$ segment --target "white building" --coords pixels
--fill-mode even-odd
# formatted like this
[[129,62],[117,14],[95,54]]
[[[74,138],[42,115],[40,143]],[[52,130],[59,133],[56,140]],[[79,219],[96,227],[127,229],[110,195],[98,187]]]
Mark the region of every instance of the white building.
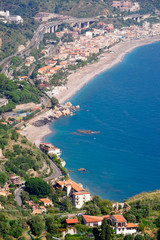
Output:
[[21,16],[17,15],[13,16],[15,15],[10,16],[12,15],[9,16],[6,18],[8,22],[14,22],[19,23],[23,23],[23,18]]
[[5,18],[9,17],[10,14],[9,11],[4,12],[6,11],[0,11],[0,16],[5,17]]
[[116,234],[125,234],[123,235],[130,234],[137,234],[138,224],[132,223],[127,223],[126,219],[122,216],[124,215],[115,215],[97,216],[83,215],[83,221],[85,225],[92,227],[97,227],[102,225],[102,222],[104,218],[105,218],[112,221],[112,225],[111,227],[115,230]]
[[58,156],[59,157],[62,153],[60,149],[60,148],[54,146],[50,143],[41,143],[40,145],[40,149],[41,149],[46,152],[50,154],[53,154],[54,156],[54,154]]
[[115,230],[116,234],[125,234],[123,235],[130,234],[135,234],[137,232],[138,224],[132,223],[127,223],[127,220],[122,216],[124,215],[111,215],[110,218],[112,221],[114,225],[114,227],[113,227]]
[[77,183],[71,180],[66,180],[68,181],[63,181],[57,182],[57,188],[61,188],[60,187],[65,191],[67,196],[70,197],[70,198],[73,203],[75,207],[80,209],[83,205],[86,202],[91,200],[91,197],[90,192],[89,192],[85,189],[83,187],[81,183],[77,184]]
[[23,18],[21,16],[17,15],[10,15],[10,12],[8,11],[4,12],[6,11],[0,11],[0,16],[4,18],[3,21],[6,22],[6,21],[9,22],[23,23]]
[[102,222],[105,217],[108,221],[110,219],[110,215],[102,216],[94,216],[86,215],[82,215],[84,224],[90,227],[98,227],[102,225]]

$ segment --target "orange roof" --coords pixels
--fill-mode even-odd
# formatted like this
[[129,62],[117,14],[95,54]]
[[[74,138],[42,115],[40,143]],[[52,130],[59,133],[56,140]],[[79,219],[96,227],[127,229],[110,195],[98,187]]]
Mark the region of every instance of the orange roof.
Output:
[[75,224],[79,223],[78,219],[66,219],[67,224]]
[[110,215],[101,216],[97,216],[83,215],[84,220],[88,223],[97,222],[101,222],[104,218],[109,219],[110,219]]
[[42,210],[41,209],[37,209],[33,211],[32,214],[42,214]]
[[50,70],[55,70],[55,71],[60,69],[60,66],[57,66],[55,67]]
[[75,195],[79,195],[90,194],[90,193],[85,191],[83,192],[78,192],[72,193]]
[[40,201],[45,203],[49,203],[52,202],[50,199],[46,198],[41,198]]
[[46,66],[44,67],[40,68],[39,67],[38,72],[44,72],[50,69],[52,67],[50,66]]
[[68,181],[63,181],[57,182],[61,187],[62,185],[62,187],[67,185],[71,185],[73,189],[77,192],[86,191],[82,186],[81,184],[78,184],[71,180],[66,180]]
[[127,222],[125,218],[124,219],[123,215],[113,215],[114,219],[115,217],[116,222]]
[[132,223],[127,223],[127,228],[137,228],[138,226],[138,224]]

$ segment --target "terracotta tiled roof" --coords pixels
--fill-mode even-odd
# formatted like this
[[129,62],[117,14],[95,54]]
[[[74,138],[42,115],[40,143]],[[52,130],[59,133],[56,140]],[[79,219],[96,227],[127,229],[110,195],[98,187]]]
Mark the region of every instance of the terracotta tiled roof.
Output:
[[76,192],[72,194],[74,195],[78,195],[91,194],[88,192],[84,191],[82,192]]
[[113,215],[114,219],[115,217],[116,222],[127,222],[125,218],[124,219],[123,215]]
[[101,222],[104,218],[109,219],[110,219],[110,215],[101,216],[97,216],[83,215],[84,220],[88,223],[97,222]]
[[68,181],[63,181],[57,182],[61,187],[62,185],[62,187],[67,185],[71,185],[73,189],[77,192],[86,191],[82,186],[81,184],[78,184],[71,180],[66,180]]
[[42,214],[42,210],[41,209],[37,209],[33,211],[32,214]]
[[79,223],[78,219],[66,219],[67,224],[75,224]]
[[46,203],[52,203],[52,201],[50,199],[46,198],[41,198],[40,201]]
[[137,228],[138,226],[138,224],[132,223],[127,223],[127,228]]

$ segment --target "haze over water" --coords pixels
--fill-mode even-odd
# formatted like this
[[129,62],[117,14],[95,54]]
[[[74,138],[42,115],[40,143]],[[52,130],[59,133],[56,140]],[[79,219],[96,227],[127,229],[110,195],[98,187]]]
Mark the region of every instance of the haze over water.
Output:
[[[80,105],[81,110],[71,117],[64,117],[60,119],[52,126],[54,135],[47,136],[46,140],[59,147],[63,152],[62,158],[67,162],[66,167],[70,170],[76,170],[79,168],[85,168],[87,173],[81,173],[77,172],[69,173],[72,179],[83,184],[92,194],[97,194],[104,198],[121,201],[130,197],[143,191],[151,191],[160,188],[160,57],[160,42],[150,45],[141,47],[128,54],[121,63],[97,77],[76,94],[70,101],[75,105]],[[79,129],[83,129],[96,131],[100,131],[100,134],[89,135],[81,134],[72,134]]]

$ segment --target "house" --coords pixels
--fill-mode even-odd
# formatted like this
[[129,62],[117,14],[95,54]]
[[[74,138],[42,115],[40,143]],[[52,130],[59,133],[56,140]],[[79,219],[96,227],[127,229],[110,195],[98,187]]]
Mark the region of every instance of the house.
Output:
[[0,196],[3,196],[7,197],[8,196],[8,192],[6,191],[2,191],[4,190],[0,191]]
[[37,214],[42,214],[44,212],[40,209],[37,209],[33,210],[32,214],[34,215]]
[[41,143],[40,145],[40,149],[43,151],[47,152],[47,153],[51,154],[55,155],[54,154],[58,156],[62,155],[60,154],[62,153],[60,149],[54,146],[50,143]]
[[136,233],[138,228],[138,224],[132,223],[127,223],[127,220],[122,216],[124,215],[111,215],[111,217],[110,218],[113,224],[116,234],[134,234]]
[[14,175],[16,174],[12,174],[12,176],[10,178],[12,184],[17,185],[21,185],[22,184],[21,177],[19,176]]
[[91,199],[91,197],[90,192],[89,192],[85,189],[83,187],[81,183],[77,184],[77,183],[71,180],[66,180],[68,181],[63,181],[57,182],[56,187],[59,188],[61,187],[66,193],[67,196],[70,197],[71,200],[76,208],[81,208],[85,202],[92,200]]
[[91,227],[97,227],[102,225],[102,222],[105,217],[107,220],[111,220],[112,224],[111,223],[111,227],[115,230],[116,234],[125,234],[123,235],[129,234],[133,234],[137,233],[138,225],[139,224],[133,223],[127,223],[127,220],[123,217],[124,216],[120,214],[118,215],[114,215],[98,216],[82,215],[84,224]]
[[41,198],[40,201],[41,203],[42,201],[45,207],[52,206],[53,207],[54,206],[52,202],[53,201],[47,198]]
[[102,222],[105,217],[108,221],[110,219],[110,215],[102,216],[94,216],[86,215],[82,215],[84,224],[90,227],[97,227],[102,225]]
[[66,219],[66,224],[67,222],[68,226],[72,226],[79,223],[78,219]]

